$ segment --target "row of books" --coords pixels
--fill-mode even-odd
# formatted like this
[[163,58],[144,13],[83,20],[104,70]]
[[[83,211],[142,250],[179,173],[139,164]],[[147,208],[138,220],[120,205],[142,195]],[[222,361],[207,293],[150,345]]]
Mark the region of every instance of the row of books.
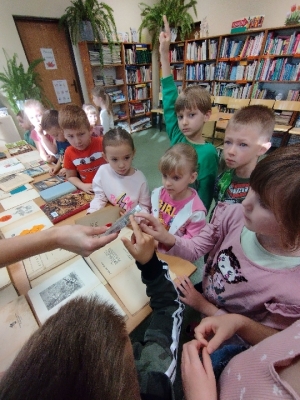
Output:
[[240,99],[245,99],[250,97],[251,86],[252,85],[248,83],[244,85],[232,84],[228,84],[219,82],[214,85],[213,95],[218,96],[227,96]]
[[172,65],[171,66],[171,72],[173,76],[174,80],[183,80],[184,78],[184,66],[181,64],[178,65],[174,64]]
[[[103,64],[105,65],[116,64],[120,64],[122,63],[121,58],[121,46],[119,45],[114,45],[111,50],[108,46],[102,46]],[[91,51],[90,49],[89,54],[90,60],[90,64],[95,66],[99,65],[100,61],[100,56],[99,51]]]
[[252,95],[251,96],[252,98],[267,99],[275,99],[276,95],[276,92],[270,89],[266,88],[261,88],[258,82],[256,82],[253,87]]
[[226,36],[222,41],[219,57],[222,58],[234,58],[238,57],[241,58],[245,58],[251,56],[258,56],[260,53],[264,35],[264,33],[262,32],[254,36],[248,36],[245,38],[239,40],[235,39],[231,39]]
[[300,54],[300,33],[295,32],[290,35],[282,35],[274,36],[277,34],[274,32],[269,32],[267,38],[264,50],[264,54],[269,55],[267,54],[274,55],[279,55]]
[[191,61],[209,60],[213,60],[217,58],[218,46],[218,40],[214,39],[208,39],[210,40],[197,41],[188,43],[187,46],[186,60]]
[[271,59],[267,58],[268,59],[261,60],[256,74],[256,80],[266,81],[270,80],[271,81],[298,81],[300,77],[300,63],[290,63],[288,58]]
[[149,100],[145,100],[147,101],[136,101],[129,103],[129,109],[131,118],[132,117],[134,117],[138,115],[144,114],[149,112],[151,108],[151,101]]
[[128,86],[128,99],[129,101],[133,100],[137,100],[146,99],[150,97],[151,97],[151,83],[147,83],[142,84],[138,84],[133,86]]
[[169,60],[170,62],[174,62],[183,61],[184,59],[184,43],[179,43],[181,44],[172,45],[172,47],[169,51]]
[[144,64],[151,63],[152,61],[152,54],[150,50],[148,48],[147,44],[134,44],[129,48],[126,47],[125,52],[125,63],[128,64]]
[[147,66],[139,66],[141,67],[135,66],[131,66],[127,65],[125,70],[126,78],[126,83],[130,84],[131,83],[140,83],[150,81],[152,80],[152,69],[151,65]]
[[300,91],[298,90],[289,90],[287,96],[286,100],[291,101],[299,101],[299,97]]
[[186,80],[212,80],[214,79],[215,71],[215,63],[210,63],[212,64],[203,64],[187,65],[186,68]]
[[133,132],[151,127],[151,119],[148,117],[144,117],[135,122],[131,124],[130,125],[131,132]]

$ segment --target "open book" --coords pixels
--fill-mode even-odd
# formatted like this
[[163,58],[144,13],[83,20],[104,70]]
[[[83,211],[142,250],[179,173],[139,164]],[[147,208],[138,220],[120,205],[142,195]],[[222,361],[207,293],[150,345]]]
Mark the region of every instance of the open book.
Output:
[[21,186],[34,180],[32,179],[34,178],[23,173],[18,173],[16,174],[12,174],[4,177],[0,177],[0,189],[6,192],[10,192],[16,188]]
[[82,257],[77,256],[69,261],[63,266],[60,266],[59,272],[53,270],[51,275],[46,277],[47,274],[43,275],[40,283],[28,291],[28,295],[38,319],[41,324],[45,322],[47,318],[56,313],[63,304],[78,296],[97,296],[100,300],[113,304],[121,315],[126,315],[116,301],[88,266]]
[[38,325],[28,304],[24,296],[21,296],[0,308],[0,332],[2,343],[0,347],[0,373],[7,370],[22,347],[32,334],[38,329]]

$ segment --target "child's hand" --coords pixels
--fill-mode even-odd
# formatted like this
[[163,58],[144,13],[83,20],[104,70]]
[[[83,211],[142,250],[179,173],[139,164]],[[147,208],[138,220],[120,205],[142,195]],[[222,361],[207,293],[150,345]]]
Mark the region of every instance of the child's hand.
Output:
[[[196,399],[203,400],[216,400],[217,396],[216,383],[211,361],[211,360],[203,341],[193,340],[184,344],[182,353],[181,368],[182,379],[184,390],[184,398],[187,400],[192,400]],[[199,355],[202,350],[202,363],[199,356]]]
[[46,158],[46,162],[49,163],[56,163],[57,161],[56,157],[55,157],[52,155],[47,154]]
[[146,219],[147,223],[141,222],[140,225],[141,229],[146,233],[154,237],[155,241],[156,240],[165,246],[170,249],[170,248],[174,246],[175,242],[175,238],[174,235],[170,234],[158,220],[153,216],[149,214],[145,213],[138,213],[134,215],[136,216],[134,217],[141,217],[142,221]]
[[80,188],[85,192],[89,194],[94,194],[93,189],[92,183],[83,183]]
[[55,175],[55,167],[50,167],[48,173],[49,171],[49,175],[51,176]]
[[167,53],[169,52],[170,43],[171,39],[171,36],[169,24],[165,15],[163,16],[164,26],[164,31],[161,32],[159,37],[160,47],[159,45],[159,50],[160,54]]
[[62,177],[66,177],[66,169],[65,168],[61,168],[57,174],[57,175]]

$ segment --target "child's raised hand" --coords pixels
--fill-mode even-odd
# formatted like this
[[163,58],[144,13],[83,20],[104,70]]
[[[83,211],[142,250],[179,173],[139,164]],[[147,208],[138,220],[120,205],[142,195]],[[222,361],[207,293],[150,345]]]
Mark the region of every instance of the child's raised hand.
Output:
[[[216,383],[211,361],[210,357],[203,342],[195,340],[193,340],[184,344],[183,347],[181,363],[181,370],[185,399],[190,400],[198,399],[201,400],[216,400],[217,396]],[[202,351],[202,363],[199,356],[199,355]]]
[[170,29],[168,21],[165,15],[163,16],[164,26],[164,31],[161,32],[159,38],[160,45],[159,48],[160,54],[164,53],[169,52],[171,37]]

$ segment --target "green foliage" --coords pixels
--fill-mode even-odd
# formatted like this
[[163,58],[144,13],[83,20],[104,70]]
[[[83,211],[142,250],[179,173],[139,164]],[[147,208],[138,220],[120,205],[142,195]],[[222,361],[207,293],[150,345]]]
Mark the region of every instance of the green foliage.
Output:
[[141,41],[141,34],[143,29],[146,27],[152,36],[152,45],[154,49],[158,45],[160,32],[163,26],[163,15],[166,15],[171,28],[180,28],[180,37],[182,41],[187,38],[192,31],[194,23],[192,17],[188,11],[192,7],[196,16],[197,16],[197,12],[195,6],[197,4],[197,0],[189,0],[185,5],[185,0],[162,0],[150,6],[145,3],[139,3],[140,8],[142,9],[141,16],[143,17],[142,22],[139,28],[139,35]]
[[100,53],[100,62],[103,63],[102,44],[102,35],[106,37],[111,50],[113,47],[113,37],[117,37],[117,31],[113,14],[113,9],[104,2],[97,3],[99,2],[96,0],[71,0],[71,5],[65,9],[65,14],[62,15],[59,21],[59,25],[62,26],[68,27],[73,45],[75,45],[82,40],[81,35],[82,23],[88,21],[91,23],[91,28],[93,33],[94,39],[98,44]]
[[4,73],[0,73],[0,84],[14,112],[18,114],[19,108],[16,101],[24,101],[31,98],[41,101],[42,97],[41,79],[39,73],[35,71],[37,65],[44,61],[42,58],[34,60],[28,67],[27,71],[25,71],[23,64],[17,62],[17,54],[15,53],[10,59],[3,48],[7,63],[7,68],[4,68]]

